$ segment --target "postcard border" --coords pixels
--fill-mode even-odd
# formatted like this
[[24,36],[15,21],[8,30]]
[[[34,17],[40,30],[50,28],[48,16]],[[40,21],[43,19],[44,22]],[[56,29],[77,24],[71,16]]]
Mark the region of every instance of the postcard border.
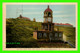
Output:
[[[77,50],[78,45],[77,44],[78,43],[77,38],[78,37],[77,32],[77,21],[78,13],[77,15],[78,10],[77,7],[77,3],[76,2],[74,3],[64,3],[66,2],[62,3],[53,3],[55,2],[51,3],[52,2],[49,3],[3,3],[3,50],[21,50],[19,51],[26,50],[42,50],[40,51],[47,50],[45,51],[52,50]],[[49,5],[55,4],[54,5],[60,4],[58,5],[67,5],[65,4],[70,5],[74,5],[75,3],[76,6],[76,48],[6,48],[6,6],[7,4],[10,5],[14,5],[15,4],[20,5],[20,4],[24,5],[28,4],[26,5],[30,4],[28,5],[34,4],[39,5],[43,5],[48,4],[46,5],[50,4]]]

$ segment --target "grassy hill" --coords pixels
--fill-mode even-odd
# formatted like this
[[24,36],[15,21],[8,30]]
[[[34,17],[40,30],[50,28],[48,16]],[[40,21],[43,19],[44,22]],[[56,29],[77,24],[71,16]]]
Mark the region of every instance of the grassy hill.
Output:
[[[41,28],[41,22],[36,22],[30,21],[23,19],[13,18],[9,18],[7,19],[6,20],[6,36],[7,38],[6,39],[7,43],[10,42],[8,43],[13,42],[20,42],[20,44],[14,44],[16,45],[12,44],[7,44],[7,47],[39,47],[38,43],[37,45],[37,40],[33,39],[32,34],[33,36],[33,32],[35,29],[35,27],[37,27],[39,31]],[[71,27],[66,27],[54,26],[55,28],[59,28],[60,31],[64,31],[63,32],[66,37],[66,41],[68,41],[74,45],[75,45],[75,28]]]

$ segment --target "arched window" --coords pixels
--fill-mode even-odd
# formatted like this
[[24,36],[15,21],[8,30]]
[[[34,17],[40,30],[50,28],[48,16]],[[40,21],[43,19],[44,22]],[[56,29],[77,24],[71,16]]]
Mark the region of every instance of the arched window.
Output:
[[52,13],[48,12],[48,16],[51,16],[51,14]]
[[47,33],[43,33],[43,37],[47,38],[45,37],[47,37]]
[[62,33],[59,33],[59,37],[62,37]]
[[42,33],[39,33],[38,38],[42,38]]
[[50,41],[53,40],[53,34],[51,33],[49,33],[49,37]]
[[48,28],[48,26],[46,24],[45,27],[46,31]]
[[53,37],[53,34],[51,33],[48,34],[50,35],[48,36]]
[[45,13],[44,16],[47,16],[47,13]]
[[45,18],[46,23],[47,22],[47,18]]
[[55,33],[55,37],[58,37],[58,33]]

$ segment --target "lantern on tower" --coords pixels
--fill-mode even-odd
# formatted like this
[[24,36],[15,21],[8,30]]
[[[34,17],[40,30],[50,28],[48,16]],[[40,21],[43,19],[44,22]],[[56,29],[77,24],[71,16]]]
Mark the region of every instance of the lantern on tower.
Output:
[[44,22],[47,23],[49,22],[52,23],[53,16],[52,15],[53,12],[52,11],[49,7],[49,4],[47,8],[44,12]]

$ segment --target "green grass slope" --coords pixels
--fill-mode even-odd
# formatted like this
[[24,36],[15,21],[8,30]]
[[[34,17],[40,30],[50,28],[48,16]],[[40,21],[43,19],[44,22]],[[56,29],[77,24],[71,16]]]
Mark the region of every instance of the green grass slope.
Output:
[[[8,18],[7,20],[6,18],[6,42],[20,42],[20,44],[16,45],[18,44],[13,45],[15,44],[7,44],[7,47],[39,47],[37,43],[37,40],[33,39],[32,34],[33,36],[33,32],[35,29],[35,27],[37,27],[39,31],[41,28],[41,22],[37,22],[29,21],[25,19],[12,18]],[[61,27],[55,26],[55,28],[59,28],[60,31],[63,31],[64,35],[65,33],[66,39],[67,41],[71,41],[69,42],[75,45],[75,28],[71,27]]]

